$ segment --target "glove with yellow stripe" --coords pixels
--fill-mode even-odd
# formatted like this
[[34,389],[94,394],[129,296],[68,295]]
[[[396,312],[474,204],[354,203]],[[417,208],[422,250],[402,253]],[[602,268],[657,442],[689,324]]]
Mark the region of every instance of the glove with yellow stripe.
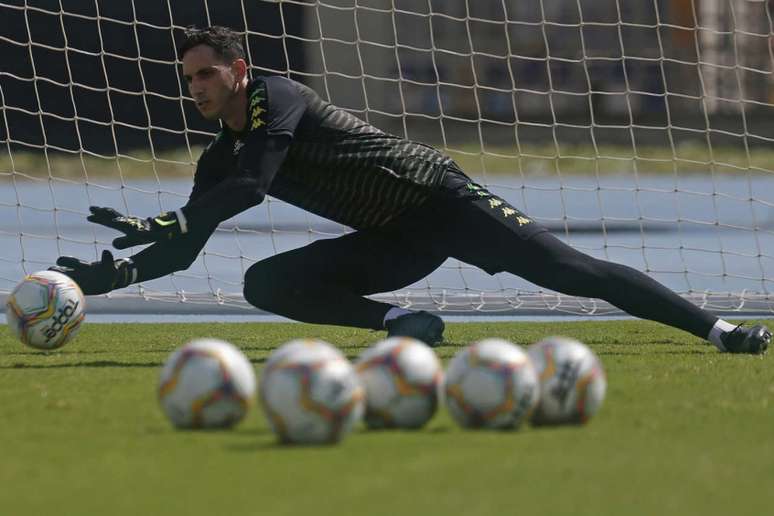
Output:
[[109,207],[90,207],[91,214],[86,220],[123,232],[125,236],[119,237],[113,240],[113,246],[117,249],[123,249],[133,246],[169,240],[187,232],[187,223],[184,215],[180,209],[173,212],[165,212],[155,217],[142,218],[126,216]]
[[63,256],[58,258],[57,265],[48,269],[65,274],[75,281],[86,295],[95,295],[107,293],[113,290],[125,287],[137,280],[137,269],[131,259],[114,259],[110,251],[104,249],[100,261],[88,262],[73,257]]

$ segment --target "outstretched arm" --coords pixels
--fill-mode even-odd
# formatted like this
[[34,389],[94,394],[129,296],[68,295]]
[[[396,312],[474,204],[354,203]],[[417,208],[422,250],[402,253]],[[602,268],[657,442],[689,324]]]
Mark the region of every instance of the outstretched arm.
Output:
[[155,242],[176,242],[186,235],[192,233],[212,232],[219,223],[262,202],[275,176],[287,154],[291,138],[286,134],[254,138],[249,137],[240,155],[237,173],[222,180],[204,192],[195,192],[186,206],[172,212],[166,212],[154,217],[143,218],[126,216],[109,207],[90,207],[89,221],[120,231],[124,235],[113,240],[113,245],[118,249]]
[[[230,140],[227,149],[220,147],[225,141],[218,136],[200,158],[191,195],[187,204],[180,209],[154,217],[144,218],[125,216],[110,208],[92,207],[88,220],[120,231],[124,234],[113,241],[114,247],[121,249],[149,243],[153,244],[130,258],[115,260],[109,251],[104,252],[100,261],[88,263],[71,257],[61,257],[54,269],[69,275],[78,283],[86,294],[101,294],[138,282],[151,280],[189,267],[219,223],[263,201],[275,177],[286,157],[297,126],[306,108],[306,104],[294,82],[280,77],[273,77],[257,83],[249,99],[250,116],[248,133],[244,135],[235,173],[224,174],[223,151],[232,152]],[[274,101],[267,102],[267,93]]]
[[115,259],[109,250],[103,251],[101,260],[89,263],[73,257],[65,256],[58,258],[56,266],[49,269],[69,275],[81,288],[85,295],[103,294],[136,283],[161,277],[175,271],[187,269],[196,258],[215,229],[208,229],[192,231],[171,241],[158,242],[127,259]]
[[[217,151],[208,148],[200,160],[197,175],[201,172],[201,181],[195,181],[194,191],[187,205],[178,210],[147,218],[127,217],[109,208],[92,207],[91,221],[121,231],[125,235],[114,240],[114,246],[120,249],[151,242],[174,241],[181,235],[204,228],[215,227],[221,222],[262,202],[288,153],[290,145],[307,105],[295,82],[281,77],[274,77],[254,82],[248,101],[248,123],[246,133],[231,133],[229,138],[216,137],[213,143]],[[224,157],[228,160],[237,144],[241,144],[236,171],[222,171]]]

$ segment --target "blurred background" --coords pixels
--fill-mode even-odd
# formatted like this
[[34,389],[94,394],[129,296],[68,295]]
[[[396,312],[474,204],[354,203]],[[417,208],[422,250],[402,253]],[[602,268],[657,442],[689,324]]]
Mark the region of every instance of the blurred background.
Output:
[[[182,97],[174,43],[186,25],[224,24],[245,32],[254,73],[288,75],[317,89],[335,104],[366,116],[379,126],[426,140],[468,141],[481,126],[490,142],[508,141],[515,123],[523,141],[545,138],[548,125],[562,141],[588,141],[592,124],[596,142],[619,142],[632,138],[617,129],[633,126],[637,142],[666,145],[665,126],[676,141],[711,138],[717,144],[770,144],[773,137],[772,2],[743,0],[686,0],[625,2],[618,0],[439,0],[219,1],[181,1],[4,0],[0,5],[3,104],[6,118],[0,137],[32,145],[46,143],[69,150],[86,149],[102,153],[151,144],[157,149],[189,145],[190,131],[212,130]],[[452,126],[443,136],[438,121]],[[103,129],[113,121],[115,135]]]

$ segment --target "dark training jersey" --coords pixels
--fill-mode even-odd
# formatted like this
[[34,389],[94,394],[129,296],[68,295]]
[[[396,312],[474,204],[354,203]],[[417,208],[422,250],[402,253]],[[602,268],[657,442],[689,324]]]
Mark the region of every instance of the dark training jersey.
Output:
[[323,100],[311,89],[288,78],[273,76],[254,79],[248,86],[247,127],[239,134],[225,126],[205,150],[198,162],[192,194],[184,210],[186,217],[205,220],[214,225],[262,201],[267,194],[314,213],[356,229],[378,227],[426,200],[432,188],[440,184],[453,160],[431,147],[386,133]]

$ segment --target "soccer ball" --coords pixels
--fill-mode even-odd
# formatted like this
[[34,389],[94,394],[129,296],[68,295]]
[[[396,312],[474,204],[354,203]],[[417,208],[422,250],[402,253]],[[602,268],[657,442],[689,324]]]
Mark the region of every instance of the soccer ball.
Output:
[[335,347],[322,340],[307,338],[303,338],[290,341],[278,347],[271,353],[266,362],[264,368],[267,369],[273,368],[274,364],[297,352],[307,352],[312,350],[319,355],[337,359],[344,357],[341,351]]
[[541,395],[539,404],[532,417],[533,424],[585,423],[598,411],[604,399],[606,390],[606,378],[600,361],[589,348],[577,340],[561,337],[549,337],[529,347],[528,352],[539,374]]
[[485,339],[467,347],[455,355],[447,369],[445,383],[446,402],[453,419],[461,426],[471,428],[515,429],[529,417],[538,400],[539,391],[537,374],[528,356],[520,347],[501,339]]
[[307,339],[291,341],[280,347],[271,355],[262,373],[259,392],[262,405],[270,426],[282,443],[316,444],[335,443],[342,439],[362,416],[364,408],[364,391],[352,366],[340,351],[321,340]]
[[85,316],[84,312],[85,304],[84,297],[78,285],[70,278],[64,274],[52,271],[41,271],[27,276],[19,283],[8,297],[6,303],[6,319],[8,324],[23,343],[36,349],[49,350],[60,348],[76,335]]
[[355,364],[358,375],[366,391],[366,402],[365,423],[372,428],[401,427],[399,428],[421,428],[434,414],[437,408],[440,388],[443,375],[442,367],[433,350],[420,341],[405,337],[393,337],[379,342],[362,353]]
[[158,396],[162,409],[175,427],[182,428],[229,428],[244,418],[255,393],[256,381],[253,366],[239,349],[225,341],[207,338],[193,340],[172,353],[165,363],[160,374]]

